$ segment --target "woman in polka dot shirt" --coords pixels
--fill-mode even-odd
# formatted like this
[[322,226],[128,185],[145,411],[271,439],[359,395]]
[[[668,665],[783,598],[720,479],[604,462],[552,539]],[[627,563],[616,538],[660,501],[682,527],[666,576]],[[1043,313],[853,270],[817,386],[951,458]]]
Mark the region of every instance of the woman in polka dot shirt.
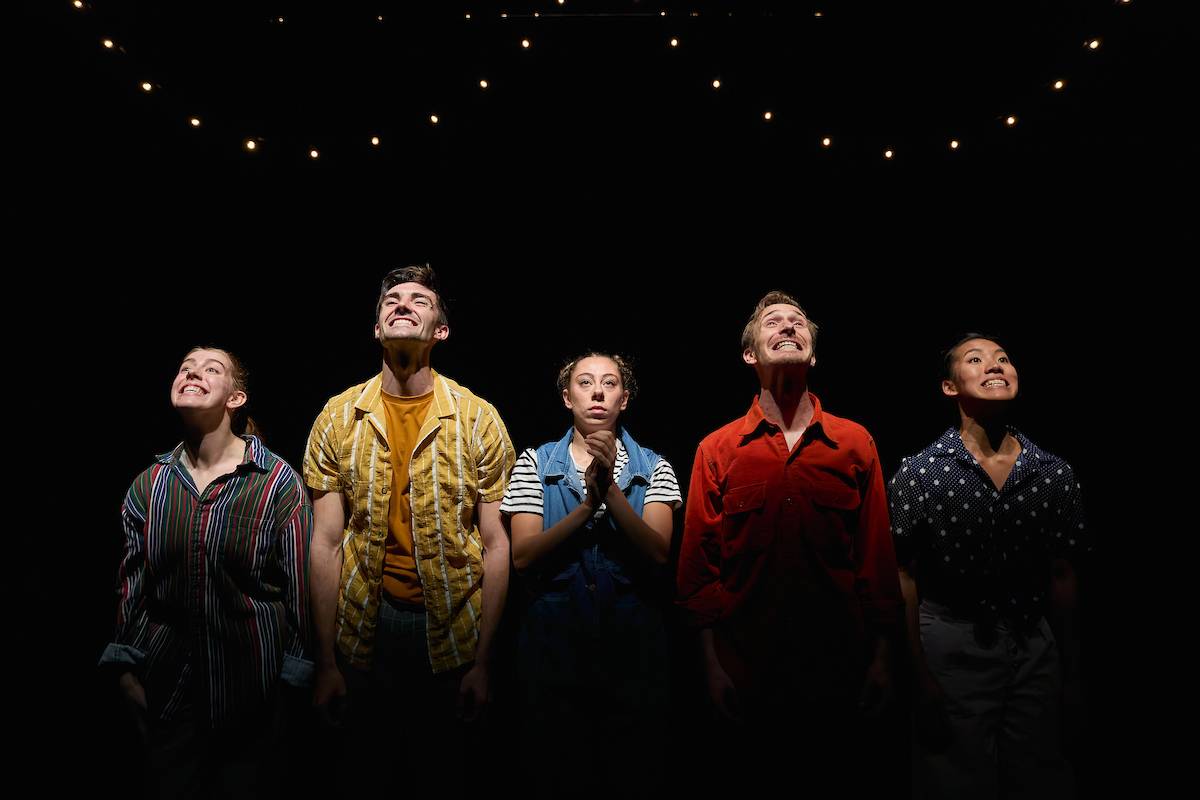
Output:
[[1059,649],[1045,617],[1051,598],[1063,599],[1073,592],[1074,574],[1069,564],[1089,552],[1078,484],[1068,463],[1041,449],[1008,423],[1008,412],[1018,392],[1018,373],[1004,348],[993,338],[971,333],[946,351],[942,393],[956,402],[961,420],[922,452],[905,459],[889,485],[889,500],[914,664],[919,762],[913,766],[919,793],[933,797],[996,797],[1019,791],[1058,796],[1070,791],[1071,776],[1059,752],[1058,716],[1060,674]]

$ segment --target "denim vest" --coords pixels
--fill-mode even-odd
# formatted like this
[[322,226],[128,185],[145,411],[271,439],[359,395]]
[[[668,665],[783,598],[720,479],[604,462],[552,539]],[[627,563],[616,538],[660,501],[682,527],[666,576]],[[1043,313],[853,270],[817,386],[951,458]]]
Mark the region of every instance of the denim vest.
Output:
[[[600,605],[605,606],[619,587],[629,587],[633,577],[632,560],[638,556],[627,536],[617,529],[613,515],[609,512],[599,520],[591,519],[551,556],[541,574],[542,591],[569,592],[574,598],[590,606],[589,595]],[[574,432],[572,427],[561,440],[543,445],[537,451],[538,476],[543,488],[543,530],[547,530],[566,516],[581,503],[584,493],[569,448]],[[652,473],[660,458],[655,452],[639,446],[622,426],[617,432],[628,456],[628,461],[616,482],[635,513],[641,516]]]

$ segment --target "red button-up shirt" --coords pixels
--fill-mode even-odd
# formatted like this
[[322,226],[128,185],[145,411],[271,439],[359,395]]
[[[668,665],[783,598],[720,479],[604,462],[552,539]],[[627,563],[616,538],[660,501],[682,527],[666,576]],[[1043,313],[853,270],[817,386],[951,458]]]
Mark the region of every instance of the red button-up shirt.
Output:
[[789,450],[782,430],[764,417],[756,397],[746,416],[716,431],[700,442],[692,472],[677,579],[680,604],[694,626],[713,627],[720,661],[740,690],[785,672],[815,676],[865,666],[874,635],[899,623],[902,605],[881,468],[873,439],[861,425],[824,412],[816,396],[810,394],[815,412],[801,439]]

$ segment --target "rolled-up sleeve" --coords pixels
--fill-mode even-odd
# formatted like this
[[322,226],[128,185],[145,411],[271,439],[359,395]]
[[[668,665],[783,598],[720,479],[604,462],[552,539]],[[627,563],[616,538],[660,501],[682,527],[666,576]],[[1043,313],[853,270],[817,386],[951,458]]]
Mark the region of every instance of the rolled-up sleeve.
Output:
[[327,405],[319,414],[312,428],[309,436],[303,464],[304,483],[313,489],[325,492],[340,491],[342,487],[342,480],[339,468],[339,439],[334,417]]
[[486,405],[482,412],[481,426],[476,442],[478,456],[477,471],[479,502],[498,502],[503,499],[508,485],[509,476],[516,459],[516,454],[503,421],[493,407]]
[[100,665],[126,665],[134,671],[145,661],[145,644],[148,634],[148,615],[146,605],[146,581],[148,573],[146,558],[146,503],[148,475],[143,475],[136,480],[127,493],[121,509],[124,544],[118,579],[118,613],[113,641],[107,645],[100,659]]
[[313,669],[311,658],[312,648],[312,636],[309,613],[309,556],[313,526],[312,506],[297,476],[292,472],[292,480],[282,484],[276,496],[276,537],[279,565],[286,582],[284,599],[289,625],[289,634],[285,645],[282,679],[293,685],[303,686],[310,682]]

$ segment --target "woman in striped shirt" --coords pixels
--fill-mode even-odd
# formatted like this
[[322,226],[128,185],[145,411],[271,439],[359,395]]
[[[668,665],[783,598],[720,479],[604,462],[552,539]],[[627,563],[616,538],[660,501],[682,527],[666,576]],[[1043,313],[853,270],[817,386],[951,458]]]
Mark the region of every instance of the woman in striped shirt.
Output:
[[122,507],[125,543],[121,566],[116,634],[100,661],[113,672],[146,744],[145,780],[149,796],[269,796],[281,775],[269,765],[275,742],[276,694],[280,680],[304,686],[312,670],[305,656],[308,638],[307,555],[312,527],[311,504],[295,472],[261,444],[246,413],[245,369],[228,350],[196,347],[185,356],[172,383],[170,400],[184,422],[185,440],[135,478]]
[[518,458],[501,509],[511,523],[513,563],[530,591],[519,634],[518,676],[524,688],[524,709],[529,751],[539,756],[528,768],[537,775],[536,787],[554,795],[607,776],[619,786],[644,785],[656,773],[658,737],[667,693],[667,652],[661,611],[649,598],[658,568],[665,564],[670,551],[674,512],[682,500],[671,464],[652,451],[637,444],[619,420],[637,386],[627,361],[618,355],[590,353],[568,363],[559,373],[558,388],[574,423],[560,440],[526,451]]

